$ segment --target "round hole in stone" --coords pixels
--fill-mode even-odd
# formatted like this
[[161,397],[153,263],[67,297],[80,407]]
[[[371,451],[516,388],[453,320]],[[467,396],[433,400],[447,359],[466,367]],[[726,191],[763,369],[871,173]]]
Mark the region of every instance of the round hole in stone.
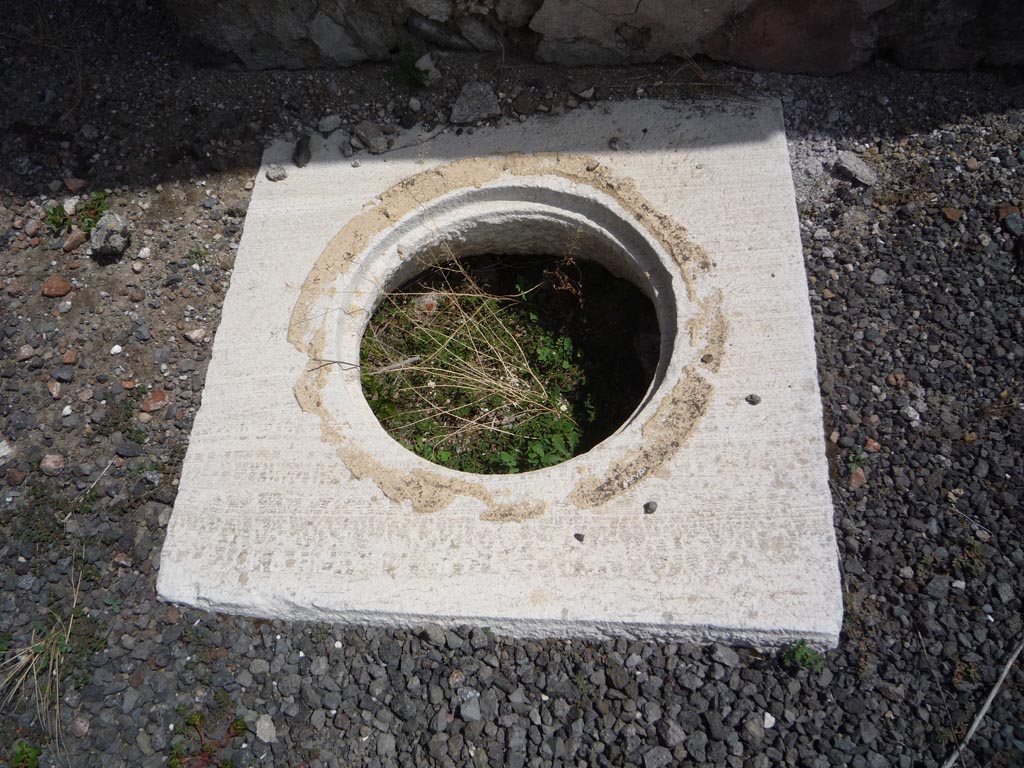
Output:
[[363,395],[383,428],[400,444],[429,461],[462,471],[485,474],[525,472],[553,466],[591,449],[628,423],[652,388],[662,348],[659,320],[648,275],[618,252],[622,247],[582,227],[546,226],[544,220],[533,220],[527,237],[498,238],[492,221],[458,229],[455,237],[434,242],[406,258],[399,277],[378,297],[373,314],[363,331],[359,354]]

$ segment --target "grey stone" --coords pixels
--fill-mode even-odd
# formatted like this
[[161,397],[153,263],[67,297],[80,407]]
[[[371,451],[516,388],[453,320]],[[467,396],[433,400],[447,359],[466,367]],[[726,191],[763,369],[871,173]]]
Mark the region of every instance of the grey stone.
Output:
[[664,717],[657,723],[657,732],[663,745],[672,750],[686,739],[686,733],[680,724],[671,718]]
[[485,83],[475,81],[465,84],[451,112],[451,122],[458,124],[468,124],[501,115],[501,108],[493,89]]
[[261,741],[268,744],[274,744],[277,740],[276,728],[273,720],[271,716],[267,714],[261,714],[256,723],[256,737]]
[[698,731],[690,736],[685,742],[685,746],[687,751],[696,763],[703,763],[706,759],[706,750],[708,742],[708,738],[705,733]]
[[73,382],[75,375],[75,367],[68,365],[60,365],[50,371],[50,376],[57,381],[65,383]]
[[462,720],[466,722],[475,722],[481,720],[481,709],[479,696],[472,696],[462,703],[459,709],[459,713]]
[[414,12],[409,15],[406,24],[407,30],[412,34],[443,49],[458,51],[474,51],[472,44],[445,24],[433,20]]
[[376,154],[380,154],[386,151],[388,147],[387,138],[379,127],[374,123],[370,121],[363,121],[354,127],[354,134],[371,153]]
[[108,258],[115,258],[121,256],[127,249],[130,243],[130,230],[128,220],[118,214],[107,211],[99,220],[90,235],[90,250],[93,256]]
[[297,141],[292,154],[292,161],[294,165],[300,168],[305,167],[311,161],[311,138],[309,134],[303,134]]
[[425,17],[434,21],[441,22],[446,22],[451,18],[454,6],[452,0],[405,0],[410,8]]
[[932,578],[927,585],[925,590],[928,595],[936,599],[941,600],[945,599],[948,595],[951,586],[952,578],[947,575],[939,575]]
[[142,455],[143,451],[142,446],[137,443],[125,440],[120,442],[115,449],[115,453],[122,458],[134,458]]
[[644,753],[644,768],[663,768],[673,763],[674,759],[671,751],[665,747],[661,746],[657,746],[650,749]]
[[1007,231],[1018,237],[1024,235],[1024,219],[1020,213],[1011,213],[1004,218],[1003,224]]
[[426,53],[415,61],[414,66],[422,73],[424,80],[424,84],[429,86],[437,84],[441,79],[441,75],[439,71],[436,67],[430,54]]
[[428,625],[420,631],[420,637],[436,646],[444,646],[446,639],[445,633],[443,629],[436,625]]
[[493,52],[501,49],[501,43],[499,37],[493,28],[489,26],[479,18],[472,16],[463,16],[458,19],[457,25],[463,37],[477,50],[488,52]]
[[500,22],[511,27],[522,27],[527,25],[532,17],[542,5],[543,0],[495,0],[495,15]]
[[843,150],[839,152],[835,168],[836,173],[844,178],[864,186],[874,186],[878,180],[877,173],[859,156],[850,150]]
[[276,182],[284,180],[288,175],[285,167],[277,164],[273,164],[268,166],[265,174],[267,179],[272,182]]
[[734,667],[738,665],[740,661],[739,657],[735,650],[727,646],[715,644],[712,654],[712,658],[726,666],[730,667]]
[[890,283],[892,278],[886,271],[880,268],[875,268],[870,276],[870,282],[875,285],[886,285]]
[[320,133],[327,134],[331,133],[339,128],[341,125],[342,120],[340,116],[336,114],[332,114],[321,118],[317,125],[317,129]]

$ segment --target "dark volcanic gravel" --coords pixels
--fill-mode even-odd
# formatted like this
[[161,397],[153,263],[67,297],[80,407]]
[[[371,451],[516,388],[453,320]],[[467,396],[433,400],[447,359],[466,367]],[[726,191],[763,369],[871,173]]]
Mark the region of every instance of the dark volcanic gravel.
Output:
[[[558,70],[498,57],[432,53],[442,81],[424,90],[402,84],[388,64],[317,73],[230,72],[189,65],[164,13],[142,1],[12,8],[0,39],[0,515],[0,644],[10,665],[33,637],[74,616],[62,658],[58,740],[37,714],[30,681],[0,715],[0,765],[19,765],[38,745],[41,765],[112,766],[212,765],[735,766],[938,766],[958,744],[1022,635],[1024,383],[1024,90],[1013,74],[910,74],[882,64],[829,80],[679,64],[627,69]],[[262,147],[273,137],[372,120],[382,140],[417,120],[443,128],[463,84],[490,84],[506,117],[589,107],[594,100],[644,97],[684,99],[769,92],[784,100],[815,324],[847,613],[840,649],[793,664],[798,654],[620,640],[524,642],[494,636],[485,628],[393,630],[260,621],[175,608],[154,599],[160,548]],[[1024,766],[1024,662],[1018,660],[966,750],[966,766]],[[126,251],[91,259],[84,234],[52,232],[46,210],[79,196],[74,223],[82,228],[89,195],[100,190],[130,229]]]

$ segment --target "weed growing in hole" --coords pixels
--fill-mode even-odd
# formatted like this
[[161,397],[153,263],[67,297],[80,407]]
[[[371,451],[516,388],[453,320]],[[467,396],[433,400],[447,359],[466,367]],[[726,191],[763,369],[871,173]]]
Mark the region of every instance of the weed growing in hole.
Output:
[[621,425],[642,399],[656,364],[658,329],[653,306],[634,286],[599,267],[570,257],[488,255],[455,259],[449,249],[446,262],[432,267],[399,291],[386,295],[364,331],[360,359],[362,388],[372,410],[386,430],[408,449],[434,462],[467,472],[506,473],[533,470],[557,464],[593,447]]
[[514,472],[551,466],[571,458],[580,442],[580,430],[564,393],[573,390],[584,378],[572,340],[535,324],[538,318],[520,298],[493,294],[485,290],[455,259],[438,270],[443,282],[435,289],[389,294],[365,333],[362,349],[362,385],[372,408],[387,429],[409,449],[437,463],[472,472]]
[[24,739],[20,739],[13,744],[9,765],[13,768],[36,768],[38,764],[38,760],[42,753],[41,747]]
[[72,226],[76,225],[86,233],[91,232],[95,227],[102,215],[110,209],[105,192],[97,191],[78,203],[73,214],[68,214],[61,203],[48,208],[43,221],[52,231],[56,235],[70,230]]
[[806,640],[801,639],[784,651],[781,658],[783,665],[792,670],[803,668],[816,672],[821,670],[824,665],[824,657],[808,644]]

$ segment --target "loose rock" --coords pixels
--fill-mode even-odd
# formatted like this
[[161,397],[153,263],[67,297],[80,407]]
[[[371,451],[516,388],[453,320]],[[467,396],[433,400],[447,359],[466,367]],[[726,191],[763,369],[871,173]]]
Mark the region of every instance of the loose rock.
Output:
[[837,174],[858,184],[865,186],[874,186],[878,180],[877,174],[856,153],[843,149],[839,154],[835,169]]
[[66,280],[56,275],[51,275],[41,284],[41,292],[43,296],[50,298],[58,298],[67,295],[73,288],[72,284]]
[[90,236],[90,249],[93,256],[104,258],[116,258],[122,255],[128,248],[130,241],[130,233],[128,221],[117,213],[107,212],[98,221]]
[[470,82],[464,86],[452,109],[451,116],[451,122],[457,124],[467,124],[502,115],[501,107],[493,90],[490,86],[480,82]]

